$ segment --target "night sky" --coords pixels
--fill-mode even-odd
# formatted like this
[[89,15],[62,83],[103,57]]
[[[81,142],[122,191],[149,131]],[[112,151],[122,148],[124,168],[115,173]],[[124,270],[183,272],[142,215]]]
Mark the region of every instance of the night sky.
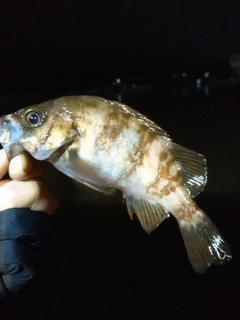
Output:
[[240,6],[239,1],[230,0],[226,1],[192,0],[145,1],[141,0],[135,1],[97,1],[90,0],[86,1],[7,1],[1,3],[0,18],[0,29],[1,47],[0,54],[1,82],[0,87],[10,91],[11,86],[17,88],[30,86],[35,87],[49,85],[56,81],[80,82],[87,78],[96,77],[104,79],[110,76],[129,74],[162,74],[169,71],[182,70],[198,66],[227,63],[232,53],[240,52]]

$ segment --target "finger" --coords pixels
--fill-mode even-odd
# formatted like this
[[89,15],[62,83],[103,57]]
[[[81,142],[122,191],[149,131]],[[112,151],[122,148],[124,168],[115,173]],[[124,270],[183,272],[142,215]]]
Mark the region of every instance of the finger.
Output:
[[35,211],[40,211],[45,212],[48,214],[52,214],[56,209],[58,207],[59,201],[55,193],[47,186],[39,180],[20,181],[13,180],[0,186],[0,212],[9,208],[28,208]]
[[7,173],[9,164],[9,161],[5,152],[4,149],[1,149],[0,152],[0,178],[1,180],[3,176]]
[[12,179],[17,180],[26,180],[30,178],[36,178],[41,176],[42,174],[42,170],[40,162],[31,157],[31,155],[26,152],[22,152],[11,160],[9,164],[9,175]]
[[3,179],[5,180],[0,180],[0,187],[5,184],[11,181],[11,179]]

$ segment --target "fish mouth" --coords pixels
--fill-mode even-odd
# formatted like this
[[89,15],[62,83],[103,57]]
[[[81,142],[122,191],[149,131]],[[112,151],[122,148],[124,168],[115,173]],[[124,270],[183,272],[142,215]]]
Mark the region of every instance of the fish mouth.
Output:
[[0,118],[0,129],[1,127],[0,135],[2,135],[2,132],[7,129],[10,124],[11,120],[11,119],[6,116],[4,116]]
[[0,117],[0,142],[6,153],[9,159],[10,160],[25,149],[23,147],[19,142],[19,137],[21,137],[22,133],[22,129],[18,126],[17,125],[13,125],[13,120],[11,116],[7,115],[7,116]]
[[3,144],[5,140],[7,140],[6,132],[10,132],[11,122],[11,118],[7,116],[2,116],[4,117],[0,117],[0,143]]
[[3,145],[2,143],[3,149],[4,147],[5,152],[7,155],[9,161],[16,156],[25,150],[20,144]]

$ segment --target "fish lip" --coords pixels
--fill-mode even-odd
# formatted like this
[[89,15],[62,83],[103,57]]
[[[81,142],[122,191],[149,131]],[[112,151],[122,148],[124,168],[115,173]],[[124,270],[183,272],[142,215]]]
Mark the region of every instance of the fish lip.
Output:
[[19,143],[19,139],[22,134],[22,130],[21,128],[16,122],[11,115],[6,115],[1,117],[0,118],[0,142],[5,151],[7,155],[9,160],[10,160],[15,156],[24,150],[24,148]]
[[9,131],[11,123],[11,119],[7,116],[4,116],[0,117],[0,142],[3,148],[5,149],[7,147],[8,143],[5,141],[7,137],[7,132]]
[[13,144],[7,145],[3,146],[9,160],[10,160],[25,150],[22,146],[23,145],[15,143]]
[[1,138],[4,133],[9,129],[11,123],[11,119],[7,116],[4,116],[0,117],[0,140],[1,142]]

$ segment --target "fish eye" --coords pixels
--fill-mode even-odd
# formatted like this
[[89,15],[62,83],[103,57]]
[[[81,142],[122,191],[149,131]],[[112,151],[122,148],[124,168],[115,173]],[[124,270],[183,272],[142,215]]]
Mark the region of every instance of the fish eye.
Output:
[[25,113],[25,119],[27,123],[27,125],[32,127],[36,127],[42,124],[43,118],[43,116],[41,112],[37,110],[30,110]]

